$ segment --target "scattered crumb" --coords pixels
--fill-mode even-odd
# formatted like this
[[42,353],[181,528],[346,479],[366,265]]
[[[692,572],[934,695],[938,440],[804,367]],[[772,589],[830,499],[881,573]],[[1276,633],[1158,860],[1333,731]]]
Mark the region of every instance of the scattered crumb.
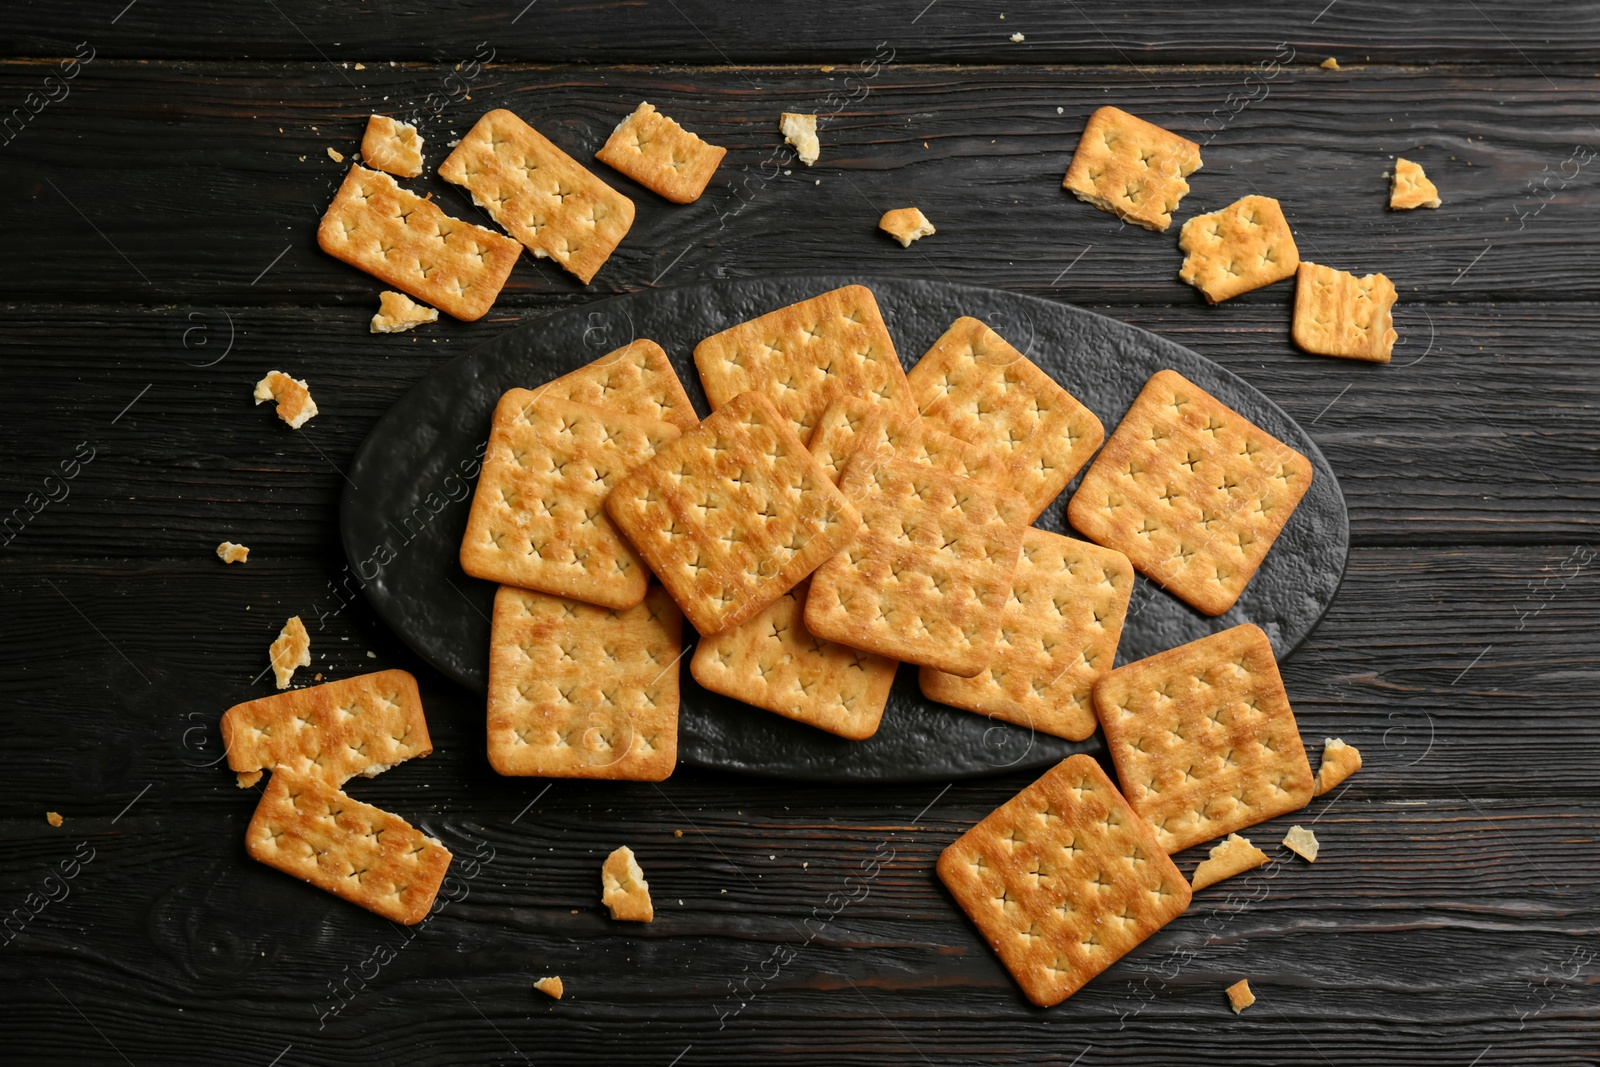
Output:
[[817,134],[817,116],[786,112],[781,115],[780,128],[787,142],[795,148],[799,159],[809,167],[819,159],[820,146]]
[[1284,845],[1309,862],[1315,862],[1319,854],[1320,846],[1318,841],[1313,832],[1296,825],[1289,830],[1283,841]]
[[1336,58],[1330,56],[1320,63],[1320,67],[1324,69],[1337,71],[1342,69],[1339,64]]
[[819,67],[819,71],[823,73],[831,73],[836,69],[835,65],[827,64],[829,65],[823,65]]
[[888,211],[880,219],[879,228],[893,237],[904,247],[909,247],[912,242],[922,237],[936,233],[936,229],[917,207],[907,207]]
[[323,677],[323,672],[317,672],[314,676],[313,680],[318,682],[322,681]]
[[1064,114],[1064,107],[1058,106],[1056,110],[1057,115]]
[[675,829],[674,834],[675,838],[683,838],[683,831],[680,829]]
[[1325,794],[1340,784],[1363,765],[1359,750],[1337,738],[1327,738],[1317,776],[1317,795]]
[[309,636],[299,616],[293,616],[285,624],[278,637],[270,646],[270,658],[276,681],[276,688],[280,690],[288,687],[296,668],[311,665]]
[[358,70],[363,70],[367,69],[365,64],[360,62],[356,62],[353,69]]
[[1022,43],[1025,39],[1024,33],[1016,32],[1011,35],[1009,39],[1014,43]]
[[59,813],[54,811],[47,811],[46,816],[47,822],[53,827],[59,828],[64,822],[63,816]]
[[256,384],[253,395],[256,404],[271,400],[277,401],[277,413],[291,428],[298,429],[318,413],[318,409],[310,394],[306,381],[296,379],[274,369]]
[[539,979],[532,984],[534,988],[556,999],[561,999],[564,993],[564,987],[562,979],[558,976],[551,976]]
[[1255,1003],[1256,999],[1249,986],[1247,979],[1242,979],[1225,990],[1234,1011],[1237,1015]]
[[369,328],[371,333],[400,333],[418,325],[438,321],[438,310],[416,303],[407,295],[391,291],[382,291],[380,295],[380,308],[370,321]]
[[1437,188],[1426,176],[1420,165],[1403,158],[1397,158],[1394,172],[1390,203],[1391,209],[1407,210],[1419,207],[1438,208],[1441,204]]
[[345,161],[345,156],[330,146],[325,149],[328,155],[335,163],[341,163]]
[[649,887],[631,849],[625,845],[612,852],[603,865],[602,874],[603,902],[610,910],[612,919],[645,922],[653,922],[653,908],[649,894]]
[[246,562],[250,551],[248,547],[227,540],[218,544],[215,551],[220,560],[228,564]]
[[802,863],[802,868],[804,869],[808,869],[809,865],[808,861]]
[[377,658],[375,653],[368,649],[365,653],[366,658],[373,659]]

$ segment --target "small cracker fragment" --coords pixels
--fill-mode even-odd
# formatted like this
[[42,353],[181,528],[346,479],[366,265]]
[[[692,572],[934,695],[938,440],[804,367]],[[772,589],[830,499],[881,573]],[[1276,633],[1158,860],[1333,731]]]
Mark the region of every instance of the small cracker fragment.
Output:
[[1290,228],[1276,199],[1251,194],[1216,212],[1190,218],[1180,230],[1179,249],[1187,254],[1179,273],[1180,279],[1199,288],[1210,305],[1293,276],[1301,260]]
[[620,481],[605,500],[607,510],[702,636],[710,636],[752,618],[854,539],[860,527],[860,514],[801,443],[787,419],[761,394],[752,392],[735,397],[697,427],[659,450],[656,456]]
[[384,290],[380,295],[380,310],[370,319],[369,330],[373,333],[397,333],[406,331],[418,325],[438,321],[438,310],[418,304],[405,294]]
[[337,163],[344,163],[345,156],[330,146],[326,148],[327,154],[331,160]]
[[354,799],[324,781],[281,768],[274,772],[246,832],[247,851],[252,858],[392,920],[409,926],[422,920],[430,911],[453,855],[446,847],[397,816]]
[[979,481],[994,483],[1002,480],[1003,466],[995,454],[941,431],[925,420],[910,418],[895,409],[870,403],[857,396],[840,396],[823,412],[813,433],[808,448],[836,485],[850,459],[860,452],[917,462]]
[[1044,1008],[1059,1003],[1185,910],[1192,896],[1187,882],[1091,756],[1080,754],[1069,757],[973,827],[940,854],[938,875],[1033,1003]]
[[1398,334],[1393,327],[1392,308],[1398,297],[1394,285],[1383,273],[1360,276],[1304,261],[1299,265],[1292,331],[1295,344],[1312,354],[1388,363]]
[[614,920],[653,922],[653,907],[647,883],[630,847],[622,846],[613,851],[606,860],[602,869],[602,902],[607,906]]
[[806,579],[744,624],[700,640],[690,665],[693,676],[704,688],[852,740],[863,740],[877,731],[899,665],[895,661],[814,637],[805,627],[803,615],[810,584]]
[[1414,209],[1419,207],[1437,208],[1442,205],[1436,186],[1427,178],[1421,165],[1400,157],[1396,162],[1392,183],[1390,208],[1400,210]]
[[1316,862],[1320,849],[1319,843],[1313,832],[1295,824],[1288,832],[1282,843],[1292,851],[1299,855],[1308,862]]
[[1358,749],[1337,738],[1327,738],[1325,743],[1317,775],[1317,796],[1329,792],[1362,767],[1362,758]]
[[1247,978],[1240,981],[1229,987],[1225,991],[1234,1012],[1238,1014],[1255,1003],[1256,999],[1250,988]]
[[400,187],[391,176],[353,164],[318,227],[318,244],[325,252],[461,320],[476,321],[494,304],[522,250],[517,242],[490,229],[448,216],[435,204]]
[[636,211],[630,199],[613,189],[512,112],[498,108],[485,114],[438,167],[439,176],[468,190],[474,202],[538,258],[550,258],[587,285],[630,229]]
[[415,126],[401,122],[387,116],[371,115],[365,130],[361,146],[362,159],[370,166],[398,177],[412,178],[421,176],[423,140]]
[[432,746],[415,677],[404,670],[392,669],[343,679],[238,704],[225,712],[220,726],[230,769],[239,773],[242,788],[254,784],[262,771],[284,769],[340,787],[353,776],[372,777],[406,760],[431,754]]
[[1091,695],[1096,680],[1112,669],[1133,586],[1133,568],[1122,553],[1028,526],[1001,617],[997,643],[983,671],[969,679],[926,668],[920,670],[920,690],[932,700],[1076,741],[1088,738],[1098,726]]
[[1041,514],[1097,450],[1104,439],[1104,429],[1098,418],[1055,380],[980,320],[965,316],[957,320],[927,351],[908,375],[912,395],[924,422],[998,457],[1005,470],[998,484],[1019,494],[1028,502],[1027,523]]
[[246,562],[250,551],[248,547],[229,541],[222,541],[216,548],[216,554],[221,561],[228,564]]
[[918,463],[859,454],[847,465],[839,487],[860,511],[863,525],[858,537],[816,570],[806,604],[805,624],[818,637],[894,659],[970,677],[985,669],[993,652],[1027,520],[1026,506],[1020,496]]
[[780,129],[788,143],[795,148],[799,159],[809,167],[819,159],[820,145],[817,133],[817,115],[807,114],[783,112],[780,118]]
[[1303,807],[1313,796],[1314,781],[1267,635],[1254,624],[1243,624],[1113,670],[1095,685],[1094,702],[1124,794],[1133,808],[1150,823],[1161,846],[1171,853]]
[[564,985],[560,976],[549,976],[536,980],[533,984],[533,988],[559,1000],[564,996]]
[[269,654],[277,689],[287,689],[296,668],[311,665],[309,650],[310,646],[309,636],[299,616],[293,616],[287,620],[279,635],[270,645]]
[[636,607],[615,610],[503,585],[496,594],[491,633],[487,711],[487,744],[490,764],[502,775],[661,781],[671,775],[677,762],[681,615],[666,593],[656,585]]
[[1197,866],[1191,878],[1191,889],[1197,892],[1214,884],[1265,864],[1269,858],[1266,853],[1253,845],[1248,839],[1236,834],[1229,834],[1225,840],[1211,848],[1208,857]]
[[909,418],[915,415],[910,388],[872,291],[861,285],[847,285],[744,322],[702,340],[694,349],[694,359],[712,409],[719,409],[740,393],[753,390],[764,394],[791,423],[802,443],[809,442],[818,419],[833,400],[847,394],[896,409]]
[[686,204],[698,200],[726,153],[725,148],[709,144],[654,108],[650,103],[642,102],[635,111],[620,123],[595,157],[672,202]]
[[650,572],[607,515],[602,501],[618,481],[680,435],[677,426],[655,419],[575,402],[534,390],[507,390],[496,406],[484,460],[459,553],[462,569],[471,576],[615,608],[633,607],[645,597]]
[[53,811],[47,811],[46,818],[49,825],[58,828],[63,825],[64,819],[60,813]]
[[1337,71],[1342,69],[1339,64],[1336,58],[1331,56],[1324,59],[1319,65],[1323,69]]
[[879,228],[892,236],[904,247],[909,247],[912,242],[926,236],[936,234],[936,228],[917,207],[907,207],[887,211],[880,219]]
[[312,398],[306,381],[295,379],[277,370],[272,370],[254,386],[253,397],[256,405],[269,401],[276,401],[276,414],[293,429],[299,429],[310,419],[318,414],[317,406]]
[[1186,177],[1202,167],[1199,145],[1112,106],[1096,109],[1087,124],[1062,185],[1080,199],[1148,230],[1163,232],[1171,225],[1172,213],[1189,189]]
[[533,390],[539,396],[547,395],[610,409],[625,414],[640,415],[672,423],[683,431],[695,429],[700,420],[664,350],[651,339],[637,339],[568,374],[553,380]]
[[1141,573],[1207,615],[1221,615],[1234,605],[1309,487],[1314,471],[1308,458],[1269,435],[1176,372],[1164,369],[1151,377],[1082,480],[1067,509],[1072,526],[1092,541],[1123,552]]

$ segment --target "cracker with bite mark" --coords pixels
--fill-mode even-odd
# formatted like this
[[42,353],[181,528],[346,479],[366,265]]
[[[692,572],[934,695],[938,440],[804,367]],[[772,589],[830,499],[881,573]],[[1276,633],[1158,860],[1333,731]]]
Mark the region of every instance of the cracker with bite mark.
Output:
[[1200,147],[1195,143],[1109,105],[1094,111],[1087,124],[1062,185],[1080,199],[1148,230],[1163,232],[1171,225],[1172,213],[1190,189],[1185,177],[1201,168]]
[[808,448],[836,485],[850,459],[860,452],[923,463],[935,468],[991,484],[1000,481],[1004,471],[998,456],[934,428],[930,423],[854,396],[842,396],[829,405],[819,420]]
[[415,126],[395,120],[389,116],[371,115],[367,124],[361,145],[362,159],[370,166],[398,177],[414,178],[421,175],[423,140]]
[[1360,276],[1304,261],[1298,269],[1292,331],[1294,342],[1307,353],[1376,362],[1390,362],[1397,333],[1393,327],[1392,309],[1398,297],[1393,283],[1382,273]]
[[687,204],[699,199],[727,149],[709,144],[645,102],[616,127],[596,158],[674,203]]
[[695,429],[700,420],[664,350],[650,339],[637,339],[576,370],[536,388],[533,392],[539,396],[551,396],[610,409],[624,414],[639,415],[672,423],[683,431]]
[[1187,254],[1178,277],[1199,289],[1211,305],[1292,276],[1301,262],[1293,237],[1278,200],[1252,194],[1221,210],[1187,220],[1180,233],[1179,249]]

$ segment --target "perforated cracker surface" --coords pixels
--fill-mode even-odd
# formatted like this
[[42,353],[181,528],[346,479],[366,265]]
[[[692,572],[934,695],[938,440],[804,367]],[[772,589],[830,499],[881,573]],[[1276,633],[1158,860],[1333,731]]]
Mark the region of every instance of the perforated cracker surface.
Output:
[[370,777],[402,761],[431,753],[432,746],[415,677],[403,670],[388,670],[356,676],[241,703],[229,709],[222,718],[221,730],[230,769],[240,773],[282,768],[338,786],[357,774]]
[[1199,145],[1114,107],[1100,107],[1089,119],[1062,185],[1081,199],[1151,231],[1164,231],[1171,225],[1171,215],[1190,188],[1185,178],[1201,167]]
[[1187,882],[1091,756],[1071,756],[977,824],[942,853],[937,867],[941,878],[1034,1005],[1050,1006],[1061,1002],[1187,908],[1191,895]]
[[809,581],[803,581],[739,627],[700,640],[690,665],[694,677],[704,688],[856,741],[871,736],[878,728],[898,666],[897,662],[815,637],[804,625],[803,606],[809,591]]
[[423,141],[415,126],[397,121],[387,116],[371,115],[365,130],[361,146],[361,156],[369,166],[399,177],[416,177],[421,175]]
[[1067,509],[1073,527],[1093,541],[1125,553],[1139,571],[1202,612],[1217,616],[1233,606],[1310,485],[1313,472],[1310,460],[1258,428],[1174,371],[1164,370],[1152,376],[1079,485]]
[[1093,700],[1128,803],[1150,823],[1162,847],[1172,853],[1302,807],[1313,797],[1313,777],[1267,636],[1253,624],[1244,624],[1116,669],[1097,683]]
[[1000,621],[995,648],[982,673],[967,679],[924,667],[918,676],[923,693],[933,700],[1074,740],[1083,740],[1093,733],[1097,724],[1092,702],[1093,683],[1112,669],[1133,585],[1134,569],[1120,552],[1030,527],[1024,531],[1021,550]]
[[453,856],[450,851],[397,816],[351,798],[325,782],[283,769],[274,772],[246,832],[247,851],[252,858],[394,921],[412,925],[427,916]]
[[1397,335],[1392,323],[1392,308],[1398,297],[1393,283],[1382,273],[1360,277],[1325,266],[1303,262],[1298,267],[1292,334],[1296,344],[1308,353],[1378,362],[1389,362]]
[[813,434],[808,448],[836,484],[849,460],[859,452],[923,463],[941,470],[986,482],[999,482],[1004,472],[998,456],[934,428],[923,420],[905,417],[902,412],[852,396],[839,397],[824,411]]
[[603,356],[591,363],[535,389],[535,394],[553,396],[609,409],[626,414],[641,415],[669,422],[686,432],[699,424],[699,418],[666,354],[657,343],[648,339],[638,339]]
[[631,227],[635,206],[509,110],[497,109],[486,113],[438,168],[440,176],[469,190],[475,202],[537,257],[548,257],[588,284]]
[[605,511],[602,501],[621,478],[678,436],[677,426],[654,419],[582,404],[530,390],[509,390],[497,405],[481,473],[460,550],[461,568],[472,576],[618,608],[632,607],[644,597],[650,575],[639,556],[621,535]]
[[909,417],[915,414],[905,374],[872,292],[862,285],[849,285],[763,315],[700,341],[693,354],[709,402],[717,410],[740,393],[753,390],[764,394],[787,419],[802,443],[809,441],[818,419],[835,398],[848,394],[901,411]]
[[1260,196],[1247,196],[1219,211],[1189,219],[1180,231],[1179,248],[1187,254],[1178,277],[1200,289],[1209,303],[1214,304],[1294,275],[1300,259],[1290,228],[1277,200]]
[[1052,378],[978,319],[962,316],[937,340],[908,375],[913,395],[924,422],[998,457],[1004,470],[999,484],[1023,496],[1029,507],[1027,522],[1038,516],[1066,486],[1105,439],[1099,419]]
[[391,176],[353,165],[318,227],[318,244],[324,251],[463,321],[474,321],[490,310],[522,250],[517,242],[485,228],[446,215],[435,204],[399,187]]
[[648,104],[642,103],[616,129],[595,157],[672,202],[683,204],[697,200],[725,155],[727,149],[709,144]]
[[796,437],[788,422],[762,394],[749,393],[738,396],[620,482],[605,502],[609,512],[702,635],[714,634],[752,618],[856,537],[861,516]]
[[490,763],[500,774],[661,781],[673,773],[677,749],[681,615],[658,585],[634,608],[614,610],[502,585],[496,596],[491,640],[488,704],[488,748]]
[[817,570],[806,604],[805,621],[811,634],[897,660],[972,677],[984,668],[992,654],[1027,518],[1021,498],[966,478],[907,461],[860,454],[847,465],[840,487],[860,510],[864,525],[858,538]]

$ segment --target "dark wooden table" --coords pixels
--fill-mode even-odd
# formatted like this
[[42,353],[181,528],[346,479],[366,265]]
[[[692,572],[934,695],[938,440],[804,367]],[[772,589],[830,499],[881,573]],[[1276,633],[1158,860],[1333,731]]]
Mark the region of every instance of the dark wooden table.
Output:
[[[19,7],[1,25],[0,479],[4,742],[0,747],[0,907],[11,917],[0,953],[5,1063],[278,1064],[410,1063],[877,1064],[1595,1063],[1600,1055],[1600,907],[1595,508],[1600,496],[1600,159],[1600,8],[1593,4],[1210,3],[1084,4],[595,2],[264,4],[109,0]],[[339,473],[376,419],[425,372],[487,338],[604,295],[726,277],[837,269],[940,278],[1032,292],[1106,312],[1190,346],[1257,385],[1311,430],[1341,477],[1355,535],[1344,586],[1327,619],[1282,669],[1306,739],[1342,736],[1367,756],[1349,789],[1255,832],[1285,859],[1240,893],[1225,884],[1062,1007],[1031,1009],[935,879],[943,846],[1032,777],[829,788],[681,770],[663,786],[499,779],[486,765],[481,702],[428,670],[357,601],[340,607]],[[379,284],[318,252],[313,231],[370,111],[419,115],[431,166],[485,109],[509,106],[583,161],[642,98],[730,151],[702,202],[677,208],[596,166],[639,205],[633,232],[590,288],[526,257],[488,318],[389,338],[366,332]],[[218,765],[221,710],[260,694],[266,646],[291,613],[311,624],[315,669],[333,677],[394,665],[419,674],[438,751],[351,791],[419,822],[457,851],[459,900],[408,932],[247,860],[241,840],[254,803]],[[1388,367],[1306,357],[1289,344],[1287,283],[1211,308],[1177,278],[1176,238],[1122,227],[1058,187],[1086,115],[1111,102],[1203,142],[1205,161],[1179,219],[1257,190],[1282,199],[1306,259],[1394,278],[1403,346]],[[612,924],[597,903],[600,859],[624,842],[639,853],[659,908],[652,926]],[[297,435],[249,402],[252,383],[273,367],[310,379],[323,414]],[[1446,201],[1441,211],[1387,212],[1385,174],[1397,154],[1422,162]],[[774,129],[782,109],[823,113],[822,162],[794,166]],[[881,210],[914,201],[941,230],[907,252],[874,231]],[[1289,821],[1315,821],[1323,857],[1309,867],[1275,845]],[[1261,1002],[1235,1018],[1220,990],[1245,975]],[[224,568],[211,551],[225,537],[253,548],[248,565]],[[432,177],[413,183],[470,218],[459,191]],[[568,980],[560,1003],[530,991],[549,972]],[[895,858],[864,884],[845,879],[890,848]]]

